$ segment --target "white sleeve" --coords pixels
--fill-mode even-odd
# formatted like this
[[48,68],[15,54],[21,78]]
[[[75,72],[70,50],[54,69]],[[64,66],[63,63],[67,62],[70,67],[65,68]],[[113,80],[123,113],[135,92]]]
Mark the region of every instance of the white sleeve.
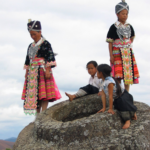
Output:
[[102,89],[102,79],[100,79],[99,82],[99,90],[101,93]]
[[115,86],[116,84],[114,80],[106,80],[105,83],[108,88],[109,83],[110,85],[112,82]]

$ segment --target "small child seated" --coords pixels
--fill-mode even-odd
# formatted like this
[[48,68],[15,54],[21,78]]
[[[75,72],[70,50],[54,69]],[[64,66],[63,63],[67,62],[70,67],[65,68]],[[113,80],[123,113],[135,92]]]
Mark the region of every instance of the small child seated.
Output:
[[77,93],[73,95],[66,93],[65,92],[66,96],[68,96],[70,101],[71,101],[76,98],[79,97],[90,94],[94,94],[99,93],[100,96],[100,85],[101,79],[98,79],[97,74],[97,67],[98,65],[96,61],[91,61],[87,63],[86,67],[88,71],[88,72],[91,76],[89,80],[89,84],[85,86],[80,88]]
[[111,77],[110,75],[112,70],[110,66],[106,64],[102,64],[97,67],[97,77],[100,79],[102,79],[101,84],[101,90],[102,88],[101,97],[103,105],[103,108],[97,113],[102,112],[104,112],[106,109],[106,97],[110,98],[109,99],[109,108],[108,113],[112,114],[116,113],[113,110],[113,105],[114,103],[114,108],[117,109],[120,116],[123,120],[125,123],[123,127],[121,128],[126,129],[130,127],[130,119],[137,120],[136,112],[137,110],[136,106],[133,103],[133,96],[127,92],[128,91],[122,88],[121,87],[119,83],[116,79]]

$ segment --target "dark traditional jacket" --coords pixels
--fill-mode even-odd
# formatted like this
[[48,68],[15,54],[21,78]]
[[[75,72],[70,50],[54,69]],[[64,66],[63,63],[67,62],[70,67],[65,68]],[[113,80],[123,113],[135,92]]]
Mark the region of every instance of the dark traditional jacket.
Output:
[[[55,60],[54,54],[50,43],[46,40],[44,40],[42,44],[39,46],[39,50],[37,52],[36,57],[43,58],[44,58],[45,64],[52,62],[50,61],[54,62]],[[28,48],[27,53],[26,60],[25,61],[25,65],[29,65],[30,64],[30,60],[28,52],[29,52],[29,49],[32,43],[31,43]],[[53,66],[52,66],[50,67],[55,67]]]

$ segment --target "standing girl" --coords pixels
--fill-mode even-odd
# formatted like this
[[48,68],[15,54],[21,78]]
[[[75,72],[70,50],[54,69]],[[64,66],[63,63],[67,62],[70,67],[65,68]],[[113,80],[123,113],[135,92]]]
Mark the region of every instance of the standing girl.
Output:
[[125,0],[121,0],[123,1],[116,5],[115,10],[116,14],[118,18],[118,21],[113,24],[110,28],[107,35],[107,40],[106,40],[109,44],[110,61],[112,68],[112,76],[116,78],[117,79],[120,84],[122,79],[124,80],[125,88],[128,92],[129,90],[129,85],[134,83],[138,83],[139,74],[137,66],[134,55],[131,44],[132,44],[135,36],[134,30],[132,26],[127,22],[126,21],[128,17],[129,9],[129,7]]
[[80,88],[77,93],[72,95],[67,93],[65,93],[67,97],[68,96],[70,101],[71,101],[76,98],[79,97],[89,94],[94,94],[99,93],[100,96],[101,92],[99,92],[100,90],[100,81],[102,80],[98,79],[97,74],[97,66],[98,66],[96,61],[91,61],[89,62],[88,62],[86,66],[89,74],[92,76],[90,77],[88,85],[85,86]]
[[98,78],[102,79],[101,84],[101,88],[102,90],[101,95],[103,106],[103,108],[97,113],[102,112],[104,112],[106,108],[106,96],[109,100],[109,108],[108,113],[113,114],[114,114],[113,108],[113,104],[114,104],[114,108],[117,109],[121,117],[125,123],[123,127],[121,128],[126,129],[130,127],[130,119],[137,120],[136,111],[137,110],[136,106],[134,106],[133,102],[133,98],[131,94],[130,94],[125,90],[120,87],[120,85],[117,80],[112,78],[111,76],[111,72],[112,70],[110,66],[106,64],[102,64],[97,67],[97,74]]
[[48,102],[52,102],[56,100],[61,98],[61,96],[58,89],[53,76],[51,67],[52,68],[56,66],[56,63],[53,51],[51,47],[51,45],[41,34],[41,23],[38,21],[33,21],[29,20],[29,23],[27,24],[28,30],[32,39],[35,41],[29,45],[25,62],[24,69],[26,69],[25,80],[22,96],[22,98],[24,101],[24,110],[25,114],[34,114],[39,113],[47,108],[48,104]]

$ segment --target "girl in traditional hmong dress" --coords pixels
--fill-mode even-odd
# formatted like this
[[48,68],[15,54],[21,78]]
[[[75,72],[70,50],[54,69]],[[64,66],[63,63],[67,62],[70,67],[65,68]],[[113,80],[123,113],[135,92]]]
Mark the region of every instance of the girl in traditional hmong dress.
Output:
[[76,98],[91,94],[96,94],[97,92],[99,96],[101,94],[100,90],[101,92],[100,87],[100,83],[101,79],[98,79],[97,74],[97,66],[98,66],[96,61],[91,61],[89,62],[88,62],[86,66],[89,74],[90,74],[90,78],[88,83],[89,84],[85,86],[80,88],[77,92],[77,93],[72,95],[67,93],[65,93],[67,97],[68,96],[70,101],[71,101]]
[[121,0],[123,1],[118,4],[117,4],[115,9],[118,19],[118,21],[113,24],[110,28],[107,35],[107,40],[106,40],[109,44],[110,62],[111,62],[112,70],[112,76],[116,78],[117,79],[120,84],[122,79],[124,80],[125,88],[128,92],[129,90],[129,85],[134,83],[138,83],[139,73],[134,55],[132,48],[132,45],[131,45],[134,39],[135,35],[133,27],[128,23],[126,21],[128,17],[129,7],[125,0]]
[[130,127],[130,119],[137,120],[136,112],[137,110],[136,106],[133,103],[133,99],[132,95],[127,92],[127,90],[123,89],[120,85],[116,79],[111,77],[111,72],[112,70],[110,66],[106,64],[101,64],[103,65],[99,65],[97,69],[97,75],[99,79],[103,79],[101,81],[101,88],[102,90],[101,95],[103,106],[103,108],[97,113],[106,111],[106,98],[110,99],[109,100],[109,108],[108,113],[113,114],[114,114],[113,107],[113,103],[114,105],[114,109],[117,109],[120,116],[125,123],[123,127],[121,128],[126,129]]
[[52,102],[61,98],[61,96],[53,76],[51,67],[52,68],[56,66],[56,63],[53,51],[51,47],[51,45],[41,34],[41,23],[38,21],[33,21],[29,20],[28,27],[28,31],[30,32],[31,38],[35,41],[29,45],[25,62],[24,69],[26,69],[25,80],[22,96],[22,98],[24,101],[24,110],[25,114],[34,114],[39,113],[47,108],[48,104],[48,102]]

